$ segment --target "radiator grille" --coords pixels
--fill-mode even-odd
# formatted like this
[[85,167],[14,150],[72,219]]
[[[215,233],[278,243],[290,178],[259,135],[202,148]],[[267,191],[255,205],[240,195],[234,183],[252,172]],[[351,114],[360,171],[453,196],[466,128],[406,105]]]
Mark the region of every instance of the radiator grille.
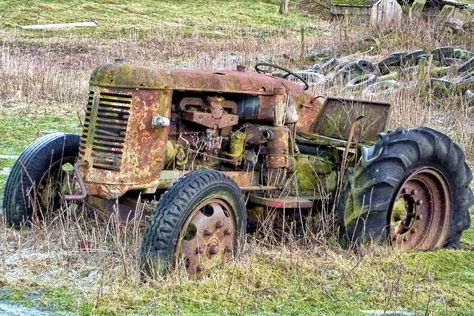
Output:
[[95,122],[95,126],[90,126],[91,122],[90,120],[91,116],[93,100],[93,93],[89,98],[86,115],[83,138],[81,142],[81,151],[85,146],[89,131],[93,130],[92,148],[93,166],[94,168],[119,171],[122,159],[123,149],[130,112],[130,108],[133,96],[101,92],[99,96],[95,102],[97,102],[97,112]]

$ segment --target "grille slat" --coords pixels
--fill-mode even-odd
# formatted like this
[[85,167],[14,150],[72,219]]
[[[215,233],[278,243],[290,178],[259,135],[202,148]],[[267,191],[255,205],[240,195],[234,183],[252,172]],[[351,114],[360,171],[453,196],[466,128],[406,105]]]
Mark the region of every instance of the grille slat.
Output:
[[96,135],[95,138],[96,140],[100,140],[105,142],[109,141],[110,142],[120,143],[124,143],[124,139],[119,137],[106,136],[100,135]]
[[95,151],[98,152],[113,152],[113,153],[117,152],[121,153],[123,149],[123,145],[116,144],[112,143],[113,144],[100,142],[94,142],[93,145],[95,147]]
[[131,97],[130,95],[125,95],[110,93],[105,92],[101,92],[101,99],[110,99],[114,101],[120,102],[121,101],[125,102],[129,104]]
[[102,112],[98,112],[98,117],[100,118],[104,118],[109,119],[107,118],[114,119],[118,119],[122,120],[129,117],[129,115],[121,113],[113,112],[104,112],[100,111]]
[[127,107],[117,104],[112,104],[101,102],[100,105],[100,107],[102,111],[117,112],[127,112],[131,109],[128,107]]
[[91,155],[93,159],[93,167],[95,168],[116,171],[120,171],[121,164],[126,132],[130,115],[130,109],[132,101],[132,96],[119,94],[101,92],[95,99],[97,108],[93,118],[92,117],[94,98],[94,93],[90,92],[87,106],[84,126],[80,146],[80,153],[85,154],[87,143],[90,131],[94,133],[92,141],[92,150]]
[[125,128],[109,127],[103,126],[105,127],[97,128],[96,130],[96,134],[108,136],[113,136],[124,137],[126,129]]
[[99,125],[103,126],[117,128],[121,128],[125,127],[125,130],[128,122],[126,121],[121,120],[117,119],[112,119],[98,118],[97,121]]

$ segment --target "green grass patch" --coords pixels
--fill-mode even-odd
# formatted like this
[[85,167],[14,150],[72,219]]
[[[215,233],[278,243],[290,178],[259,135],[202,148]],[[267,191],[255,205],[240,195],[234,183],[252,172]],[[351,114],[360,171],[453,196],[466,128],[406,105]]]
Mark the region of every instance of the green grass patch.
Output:
[[0,139],[0,201],[3,197],[4,187],[7,180],[9,170],[13,165],[15,161],[15,157],[20,155],[26,148],[30,144],[37,138],[47,133],[56,132],[63,132],[80,133],[80,129],[77,117],[72,114],[68,116],[46,115],[22,115],[7,115],[0,118],[0,135],[2,135]]
[[314,16],[300,11],[296,8],[291,8],[289,16],[283,16],[278,13],[278,1],[265,1],[243,0],[238,1],[212,0],[181,1],[173,0],[158,1],[150,0],[138,1],[124,0],[92,1],[77,0],[65,1],[29,1],[13,0],[0,2],[0,28],[11,31],[18,25],[95,21],[100,25],[96,28],[79,28],[71,30],[41,31],[18,31],[24,36],[40,37],[58,35],[77,34],[105,37],[115,37],[119,35],[127,35],[131,32],[135,34],[148,30],[160,31],[164,28],[175,29],[184,29],[191,33],[196,32],[209,32],[235,30],[235,28],[254,28],[259,30],[278,27],[293,28],[298,29],[301,24],[313,24]]
[[0,118],[0,133],[2,136],[0,140],[0,155],[20,155],[26,147],[35,139],[45,134],[53,132],[74,132],[78,133],[80,130],[77,117],[73,115],[67,116],[46,115],[42,116],[40,115],[36,116],[28,115],[21,116],[15,115],[8,115]]

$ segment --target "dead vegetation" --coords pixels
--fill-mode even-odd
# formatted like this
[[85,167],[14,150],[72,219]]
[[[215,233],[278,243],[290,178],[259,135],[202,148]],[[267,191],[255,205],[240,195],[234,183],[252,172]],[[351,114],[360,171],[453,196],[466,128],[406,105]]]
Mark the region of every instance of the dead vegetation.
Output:
[[[456,252],[444,250],[435,253],[401,254],[384,247],[373,247],[354,252],[341,249],[334,238],[324,238],[317,232],[307,232],[306,237],[296,238],[288,234],[282,243],[263,226],[258,239],[250,235],[244,254],[234,262],[219,269],[212,276],[192,281],[180,269],[165,279],[155,280],[143,279],[138,266],[138,253],[143,231],[137,226],[129,227],[117,225],[113,217],[106,223],[93,219],[71,219],[72,215],[65,210],[63,214],[49,222],[18,231],[8,228],[4,222],[0,226],[0,297],[86,314],[93,313],[216,313],[220,314],[285,313],[321,314],[374,312],[381,313],[410,311],[415,314],[472,312],[473,269],[472,250],[474,243],[472,229],[466,233],[464,249]],[[308,29],[303,46],[298,32],[275,28],[266,31],[239,28],[217,37],[199,33],[191,34],[183,29],[156,29],[142,33],[133,31],[115,40],[91,37],[58,36],[25,40],[19,35],[9,31],[2,39],[0,70],[0,115],[7,119],[18,114],[18,104],[28,104],[20,110],[23,115],[64,114],[82,113],[89,74],[95,65],[120,58],[139,63],[151,63],[165,68],[234,69],[239,63],[251,68],[259,59],[301,69],[310,65],[315,52],[330,48],[335,56],[351,55],[378,58],[395,50],[404,51],[420,48],[428,50],[440,46],[450,45],[474,50],[473,37],[436,33],[429,22],[406,23],[397,29],[370,29],[341,22],[322,21]],[[408,86],[383,96],[383,100],[394,104],[389,127],[430,126],[448,134],[464,148],[471,165],[474,160],[473,111],[461,96],[437,97],[424,88],[427,82],[420,81],[417,85]],[[374,48],[364,38],[375,38],[379,44]],[[348,94],[340,87],[335,87],[331,94]],[[300,59],[302,47],[307,47],[304,60]],[[316,94],[327,94],[324,89]]]

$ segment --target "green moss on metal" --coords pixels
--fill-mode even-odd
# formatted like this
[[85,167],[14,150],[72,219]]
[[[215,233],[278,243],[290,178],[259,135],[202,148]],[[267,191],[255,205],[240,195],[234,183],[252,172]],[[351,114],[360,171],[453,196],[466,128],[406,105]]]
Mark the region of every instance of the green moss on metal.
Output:
[[166,153],[165,164],[163,165],[167,166],[173,162],[176,155],[178,151],[177,147],[175,146],[173,142],[169,141],[166,144]]
[[308,155],[298,155],[296,158],[295,172],[299,191],[305,193],[313,193],[320,194],[324,192],[330,192],[334,190],[336,185],[336,176],[333,170],[334,166],[332,162],[321,157]]
[[343,111],[339,111],[327,117],[328,122],[325,124],[323,126],[322,132],[321,130],[320,133],[326,136],[336,137],[334,136],[338,135],[342,139],[341,130],[343,130],[344,125],[346,122],[346,113],[341,112]]
[[230,148],[229,153],[228,155],[233,158],[239,158],[243,156],[245,148],[246,135],[245,133],[240,131],[237,131],[231,135]]

